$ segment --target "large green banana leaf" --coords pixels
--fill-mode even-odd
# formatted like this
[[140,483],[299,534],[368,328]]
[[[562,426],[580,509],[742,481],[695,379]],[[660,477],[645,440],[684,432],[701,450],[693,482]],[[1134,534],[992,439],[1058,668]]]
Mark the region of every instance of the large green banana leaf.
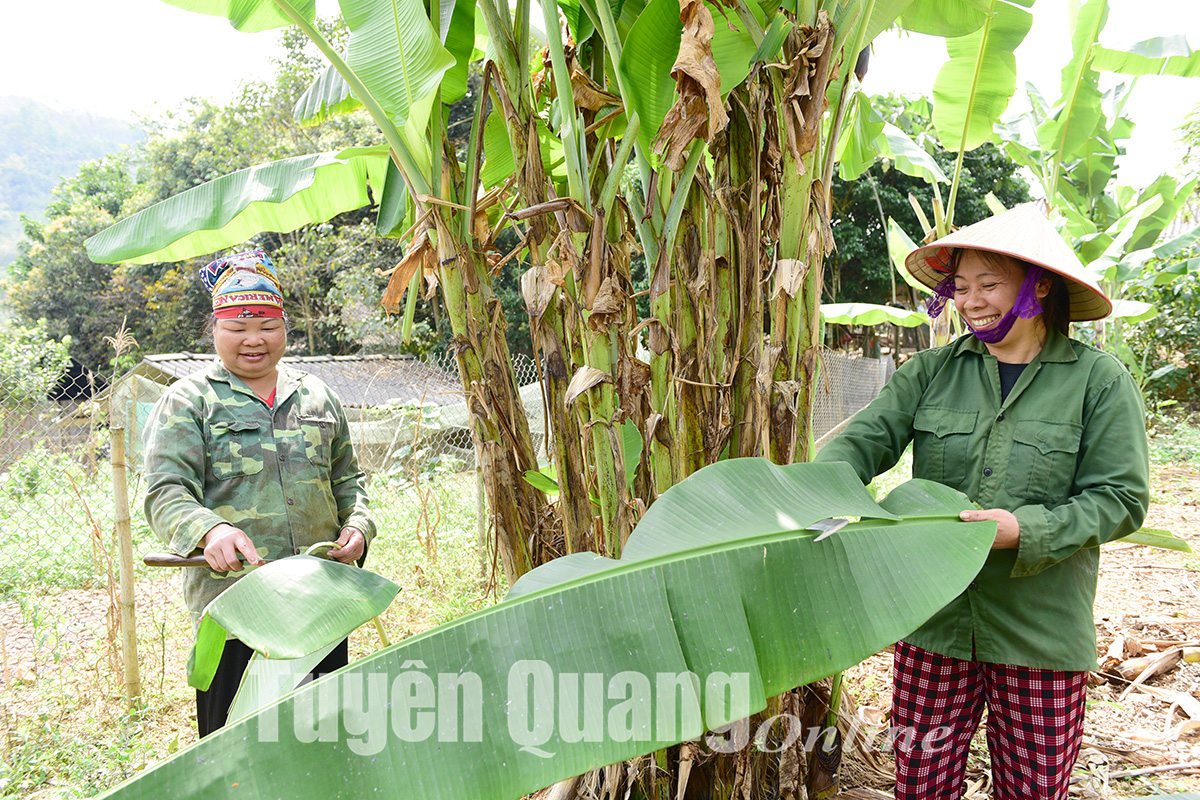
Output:
[[967,35],[979,29],[986,21],[991,12],[988,0],[941,0],[941,2],[914,2],[901,14],[899,22],[903,29],[919,33],[947,38]]
[[1093,50],[1094,55],[1093,68],[1100,70],[1111,71],[1134,76],[1151,75],[1168,75],[1184,77],[1200,77],[1200,52],[1193,52],[1187,43],[1186,37],[1182,35],[1152,38],[1135,44],[1127,52],[1097,46]]
[[[1016,64],[1014,52],[1024,39],[1032,25],[1032,15],[1023,8],[1006,0],[992,0],[991,7],[994,14],[989,23],[975,32],[946,40],[949,59],[940,70],[933,86],[934,123],[944,147],[953,151],[974,149],[991,138],[993,127],[1007,107],[1016,87]],[[1031,5],[1033,0],[1019,0],[1021,5]]]
[[891,158],[897,169],[908,175],[925,179],[930,184],[937,182],[947,183],[951,180],[943,171],[932,156],[901,129],[891,123],[885,123],[881,136],[877,139],[880,156],[887,158]]
[[[958,522],[966,498],[916,481],[896,493],[898,514],[874,502],[846,464],[799,464],[779,468],[759,459],[734,459],[701,470],[660,496],[630,536],[621,561],[578,553],[542,566],[520,579],[505,602],[381,650],[200,741],[112,792],[110,796],[134,798],[195,797],[406,797],[484,800],[515,798],[560,779],[701,735],[763,709],[769,696],[845,668],[910,632],[965,587],[980,569],[995,534],[995,524]],[[821,541],[806,526],[838,514],[865,517]],[[709,746],[735,748],[749,743],[738,727],[708,739]]]
[[1075,14],[1070,21],[1073,56],[1061,73],[1060,99],[1050,116],[1039,126],[1038,137],[1043,150],[1056,153],[1060,163],[1073,160],[1077,151],[1089,141],[1103,118],[1101,103],[1102,95],[1098,87],[1098,73],[1091,68],[1091,49],[1107,19],[1107,0],[1089,0],[1075,9]]
[[171,5],[205,15],[226,17],[237,30],[245,32],[258,32],[288,26],[294,21],[280,9],[284,4],[292,9],[301,17],[311,24],[315,17],[315,0],[162,0]]
[[368,182],[382,192],[387,171],[387,154],[374,151],[338,158],[343,154],[327,153],[294,157],[250,167],[193,188],[132,215],[86,240],[89,258],[96,263],[130,262],[140,264],[178,261],[237,245],[264,231],[290,232],[306,224],[328,220],[337,215],[369,204]]
[[441,82],[441,101],[446,104],[455,103],[466,96],[468,89],[468,74],[471,58],[475,50],[475,4],[469,0],[443,0],[440,4],[439,36],[441,40],[455,60],[454,66],[446,72]]
[[427,99],[435,96],[444,73],[455,66],[455,57],[443,46],[437,31],[433,28],[421,0],[340,0],[342,15],[351,32],[346,48],[346,62],[400,130],[410,123],[417,131],[424,128],[431,106]]

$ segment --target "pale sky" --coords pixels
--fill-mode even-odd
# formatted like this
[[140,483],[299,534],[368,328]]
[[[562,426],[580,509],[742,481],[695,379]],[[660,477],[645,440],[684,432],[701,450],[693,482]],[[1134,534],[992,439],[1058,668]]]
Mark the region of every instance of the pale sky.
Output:
[[[202,96],[221,102],[232,100],[241,81],[271,76],[270,56],[277,54],[277,32],[245,34],[236,31],[222,18],[197,15],[156,0],[9,0],[0,14],[7,35],[0,51],[0,95],[30,96],[58,107],[82,109],[109,116],[133,119],[134,113],[153,114],[172,109],[189,96]],[[1140,78],[1131,105],[1134,120],[1141,120],[1122,173],[1123,182],[1136,184],[1176,167],[1182,152],[1174,130],[1200,99],[1200,79]],[[877,42],[876,56],[864,87],[867,92],[930,92],[937,69],[945,59],[944,42],[921,37],[888,35]],[[1110,0],[1110,19],[1100,41],[1117,48],[1156,35],[1185,32],[1200,49],[1200,3],[1195,0]],[[1069,57],[1065,17],[1068,0],[1039,0],[1034,7],[1034,28],[1018,53],[1019,85],[1030,79],[1051,99],[1058,96],[1059,71]],[[319,12],[330,15],[337,9],[335,0],[318,0]]]
[[[1200,78],[1187,79],[1169,76],[1144,76],[1137,79],[1125,112],[1138,124],[1126,145],[1128,154],[1118,161],[1120,183],[1141,187],[1166,171],[1175,174],[1186,149],[1179,143],[1178,129],[1186,115],[1200,104]],[[1068,0],[1038,0],[1033,6],[1033,27],[1017,51],[1018,92],[1004,118],[1012,117],[1029,108],[1021,97],[1025,83],[1032,81],[1049,103],[1060,97],[1061,71],[1071,57],[1067,20]],[[946,56],[945,40],[913,34],[889,33],[877,38],[873,61],[862,89],[869,94],[883,94],[890,91],[931,95],[932,84]],[[1138,42],[1158,36],[1184,34],[1193,49],[1200,49],[1200,3],[1195,0],[1109,0],[1109,19],[1099,38],[1103,46],[1123,50]],[[1133,78],[1101,73],[1101,89]]]

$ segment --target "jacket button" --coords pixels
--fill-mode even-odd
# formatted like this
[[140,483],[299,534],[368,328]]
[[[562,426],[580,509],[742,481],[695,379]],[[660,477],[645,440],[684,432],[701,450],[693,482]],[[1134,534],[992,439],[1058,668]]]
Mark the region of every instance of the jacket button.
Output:
[[1005,417],[1004,413],[1000,413],[997,418],[997,422],[1003,421]]
[[[985,468],[983,471],[983,476],[988,477],[992,476],[993,472],[994,471],[990,468]],[[291,502],[290,499],[289,502]]]
[[974,590],[978,588],[978,585],[976,581],[972,581],[969,585],[969,590]]
[[288,498],[286,501],[288,505],[294,505],[294,501],[292,498]]

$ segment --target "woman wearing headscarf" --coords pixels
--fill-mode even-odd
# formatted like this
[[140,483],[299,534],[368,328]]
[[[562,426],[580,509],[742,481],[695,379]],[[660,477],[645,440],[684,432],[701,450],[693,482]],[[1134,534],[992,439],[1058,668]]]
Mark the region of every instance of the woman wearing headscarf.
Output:
[[962,513],[964,521],[995,520],[998,532],[982,571],[958,597],[895,646],[891,729],[896,759],[896,798],[960,798],[970,741],[985,708],[995,797],[999,799],[1065,798],[1082,737],[1087,675],[1097,662],[1093,615],[1100,544],[1138,530],[1149,505],[1148,451],[1140,391],[1124,367],[1113,356],[1067,336],[1069,322],[1103,318],[1113,305],[1042,212],[1030,203],[972,225],[910,253],[906,269],[935,293],[930,316],[951,300],[971,333],[945,346],[917,353],[901,366],[882,391],[815,460],[849,462],[865,483],[893,466],[912,441],[913,476],[942,483],[965,493],[978,507]]
[[[216,260],[200,272],[212,296],[211,330],[217,357],[209,368],[174,383],[154,406],[146,431],[147,518],[153,531],[178,555],[201,549],[210,569],[187,569],[183,577],[184,598],[195,623],[211,600],[244,574],[242,561],[253,566],[300,553],[318,542],[337,542],[327,555],[346,564],[362,559],[375,529],[368,507],[364,478],[351,444],[348,423],[340,402],[326,385],[314,376],[280,365],[286,344],[287,326],[281,289],[271,259],[261,249]],[[229,640],[209,690],[197,692],[197,718],[200,737],[222,727],[252,652],[242,641]],[[349,661],[345,640],[314,670],[318,674],[335,670]]]

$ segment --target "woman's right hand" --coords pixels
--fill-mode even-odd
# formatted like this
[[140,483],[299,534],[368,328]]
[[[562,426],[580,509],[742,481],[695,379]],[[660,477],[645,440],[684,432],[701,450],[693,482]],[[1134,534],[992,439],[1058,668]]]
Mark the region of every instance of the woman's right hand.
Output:
[[240,571],[244,566],[238,556],[239,552],[246,557],[246,562],[254,566],[259,566],[266,563],[258,554],[250,538],[241,530],[226,523],[221,523],[209,530],[200,543],[206,560],[210,568],[218,572]]

